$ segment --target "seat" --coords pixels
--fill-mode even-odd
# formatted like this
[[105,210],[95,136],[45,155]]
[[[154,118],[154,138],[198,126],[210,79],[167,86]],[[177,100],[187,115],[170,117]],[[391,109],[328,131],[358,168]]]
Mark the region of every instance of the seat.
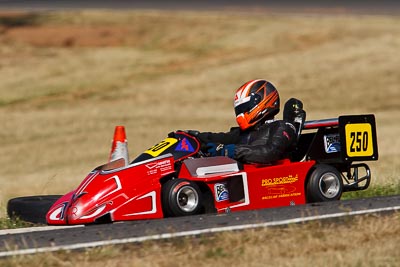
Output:
[[297,134],[296,143],[297,143],[300,137],[302,129],[303,129],[306,118],[306,112],[303,108],[303,102],[295,98],[291,98],[284,104],[283,118],[285,121],[291,123],[296,129],[296,136]]

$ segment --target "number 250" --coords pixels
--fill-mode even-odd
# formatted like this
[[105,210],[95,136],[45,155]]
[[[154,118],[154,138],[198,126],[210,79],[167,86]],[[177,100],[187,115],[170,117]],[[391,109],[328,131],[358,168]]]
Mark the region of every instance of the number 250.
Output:
[[356,152],[367,151],[368,147],[368,132],[366,131],[362,132],[352,132],[350,133],[351,143],[350,148],[350,152]]

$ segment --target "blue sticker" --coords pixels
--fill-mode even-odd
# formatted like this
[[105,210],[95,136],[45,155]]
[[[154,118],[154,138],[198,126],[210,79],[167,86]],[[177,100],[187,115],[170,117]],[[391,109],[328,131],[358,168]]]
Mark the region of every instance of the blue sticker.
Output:
[[175,150],[176,151],[193,152],[194,152],[194,150],[192,146],[189,141],[185,138],[183,138],[178,144]]
[[331,153],[340,152],[340,138],[339,134],[332,134],[328,135],[325,135],[324,137],[324,141],[325,149],[326,153]]
[[327,153],[341,152],[340,151],[340,143],[334,143],[330,145],[329,146],[327,149]]
[[214,188],[215,190],[216,201],[218,202],[226,200],[230,199],[229,198],[229,193],[226,187],[226,184],[221,183],[217,183]]

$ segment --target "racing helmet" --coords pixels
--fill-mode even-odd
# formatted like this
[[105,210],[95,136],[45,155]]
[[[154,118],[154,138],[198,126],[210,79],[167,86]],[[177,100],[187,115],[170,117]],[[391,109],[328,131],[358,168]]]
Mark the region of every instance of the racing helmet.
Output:
[[271,119],[279,112],[280,102],[279,94],[276,88],[268,81],[260,79],[251,80],[242,85],[236,92],[234,102],[234,107],[236,116],[236,120],[239,126],[243,131],[255,125],[259,122],[264,120]]

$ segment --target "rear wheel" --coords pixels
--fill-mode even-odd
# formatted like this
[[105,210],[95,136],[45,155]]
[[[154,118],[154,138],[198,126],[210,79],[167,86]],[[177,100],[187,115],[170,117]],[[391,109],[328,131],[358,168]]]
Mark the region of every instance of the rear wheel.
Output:
[[340,172],[335,168],[329,165],[321,164],[317,165],[311,174],[306,187],[306,192],[307,202],[321,202],[328,201],[339,200],[342,194],[343,188],[343,181]]
[[190,181],[182,179],[174,179],[170,180],[164,184],[162,192],[162,200],[164,211],[167,216],[180,216],[191,215],[199,213],[201,209],[202,205],[202,193],[199,188],[196,184]]
[[18,218],[24,221],[33,223],[46,224],[46,215],[48,211],[51,207],[62,195],[41,195],[39,196],[31,196],[14,198],[9,200],[7,204],[7,213],[10,218]]

